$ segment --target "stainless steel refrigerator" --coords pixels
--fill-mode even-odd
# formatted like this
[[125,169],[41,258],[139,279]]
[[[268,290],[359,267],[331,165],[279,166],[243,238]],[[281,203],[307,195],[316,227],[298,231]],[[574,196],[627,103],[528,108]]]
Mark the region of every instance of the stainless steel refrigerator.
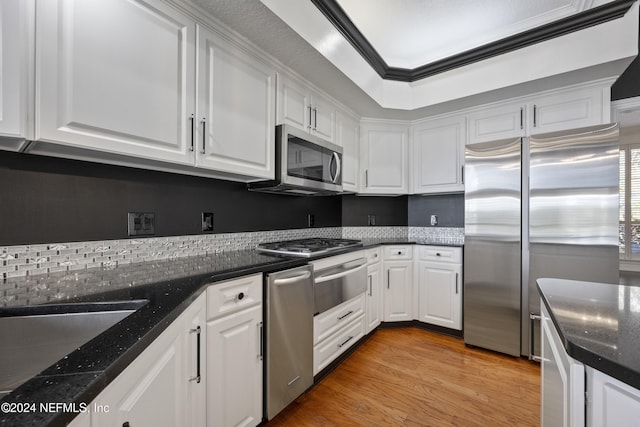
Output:
[[532,358],[539,353],[539,298],[535,282],[537,278],[548,277],[616,283],[618,279],[618,218],[619,148],[617,123],[537,136],[467,145],[465,160],[464,325],[464,343],[516,356],[525,355]]

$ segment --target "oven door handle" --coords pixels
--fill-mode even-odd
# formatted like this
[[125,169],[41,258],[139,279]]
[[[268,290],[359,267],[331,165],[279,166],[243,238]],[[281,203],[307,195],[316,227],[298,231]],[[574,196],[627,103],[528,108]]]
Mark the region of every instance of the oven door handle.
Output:
[[359,264],[355,267],[348,270],[344,271],[338,273],[315,277],[314,282],[317,284],[325,282],[343,277],[360,270],[366,268],[367,264],[365,259],[361,259]]
[[293,277],[279,279],[275,279],[273,282],[274,285],[286,285],[300,281],[311,277],[311,272],[308,271],[304,273]]
[[341,173],[341,165],[340,158],[338,154],[339,153],[334,152],[332,155],[331,160],[329,165],[329,169],[331,169],[331,164],[335,162],[336,168],[336,172],[334,176],[331,176],[331,170],[329,170],[329,172],[331,179],[332,183],[337,183]]

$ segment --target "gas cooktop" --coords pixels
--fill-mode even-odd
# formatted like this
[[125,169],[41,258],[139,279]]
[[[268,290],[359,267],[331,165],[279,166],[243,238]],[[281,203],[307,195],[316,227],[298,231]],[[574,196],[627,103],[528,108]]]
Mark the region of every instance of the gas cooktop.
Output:
[[308,239],[301,239],[277,242],[263,243],[258,245],[257,250],[261,252],[281,255],[285,255],[301,257],[308,257],[322,254],[351,247],[355,247],[362,246],[362,242],[358,240],[344,239],[318,238],[310,238]]

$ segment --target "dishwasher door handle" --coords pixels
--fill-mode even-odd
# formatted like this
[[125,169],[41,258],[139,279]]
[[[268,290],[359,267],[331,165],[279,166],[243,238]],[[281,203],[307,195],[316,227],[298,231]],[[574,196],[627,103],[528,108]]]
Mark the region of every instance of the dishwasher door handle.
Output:
[[315,277],[314,281],[316,284],[325,282],[343,277],[360,270],[366,268],[367,264],[365,259],[362,259],[360,264],[353,268],[348,270],[333,274],[322,276]]
[[311,272],[307,271],[302,274],[295,276],[286,278],[278,279],[273,280],[273,284],[277,286],[282,285],[286,285],[294,283],[311,277]]

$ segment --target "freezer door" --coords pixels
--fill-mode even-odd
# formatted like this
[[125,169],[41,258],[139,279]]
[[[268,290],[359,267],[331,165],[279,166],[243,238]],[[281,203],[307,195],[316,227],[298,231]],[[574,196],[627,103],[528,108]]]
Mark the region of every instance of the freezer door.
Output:
[[521,154],[522,140],[499,141],[466,146],[465,169],[465,235],[464,258],[464,343],[518,356],[520,355],[521,284]]
[[[528,318],[529,313],[540,314],[539,297],[535,280],[545,277],[611,283],[617,283],[619,279],[618,222],[619,196],[619,148],[617,124],[579,129],[569,132],[532,136],[530,140],[529,260],[528,311],[522,314]],[[523,340],[523,353],[539,355],[539,324],[533,324],[534,338],[529,337],[531,328],[522,328],[526,336]],[[529,348],[532,341],[535,348]]]

